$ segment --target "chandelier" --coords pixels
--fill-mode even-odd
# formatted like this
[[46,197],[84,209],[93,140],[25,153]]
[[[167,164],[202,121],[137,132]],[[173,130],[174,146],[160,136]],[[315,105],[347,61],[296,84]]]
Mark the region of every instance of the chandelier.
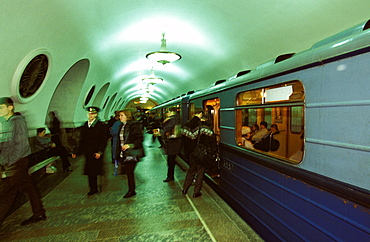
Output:
[[153,67],[152,67],[150,76],[142,79],[142,81],[148,84],[154,84],[159,83],[163,81],[163,78],[156,77],[154,73]]
[[181,55],[178,54],[174,52],[169,52],[167,49],[166,44],[165,33],[162,33],[162,35],[161,46],[159,51],[151,52],[146,55],[146,58],[152,61],[154,61],[160,63],[164,65],[175,61],[181,59]]
[[144,87],[140,88],[141,93],[149,93],[149,94],[153,92],[154,90],[154,89],[153,85],[149,84],[145,85]]

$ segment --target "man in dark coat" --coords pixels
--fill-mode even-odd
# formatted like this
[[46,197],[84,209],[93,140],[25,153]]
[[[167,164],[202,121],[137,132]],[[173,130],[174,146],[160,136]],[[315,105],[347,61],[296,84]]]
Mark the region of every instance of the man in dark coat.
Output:
[[87,113],[88,121],[84,123],[81,127],[79,151],[85,156],[84,176],[85,175],[89,176],[88,177],[90,191],[86,195],[92,195],[98,193],[97,176],[103,174],[103,153],[107,144],[108,132],[106,125],[98,119],[98,112],[101,110],[97,107],[87,107]]
[[180,119],[178,114],[177,113],[177,108],[175,107],[171,107],[173,108],[170,108],[168,113],[168,117],[165,121],[164,119],[163,128],[163,133],[162,137],[164,137],[165,147],[165,148],[167,155],[167,167],[168,165],[167,178],[162,182],[169,182],[174,180],[174,171],[176,163],[175,159],[180,150],[181,146],[181,139],[179,136],[178,138],[174,137],[170,137],[176,125],[180,124]]

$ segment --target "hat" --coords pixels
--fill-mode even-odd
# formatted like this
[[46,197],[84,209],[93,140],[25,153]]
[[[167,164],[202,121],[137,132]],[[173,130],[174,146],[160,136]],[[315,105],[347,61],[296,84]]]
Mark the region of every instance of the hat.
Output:
[[242,135],[243,135],[247,134],[251,132],[251,128],[248,126],[242,126]]
[[91,113],[98,113],[100,110],[100,108],[92,106],[85,109],[87,110],[87,111]]
[[0,100],[0,105],[3,105],[4,104],[8,106],[11,105],[13,105],[13,100],[11,98],[7,97],[1,97]]

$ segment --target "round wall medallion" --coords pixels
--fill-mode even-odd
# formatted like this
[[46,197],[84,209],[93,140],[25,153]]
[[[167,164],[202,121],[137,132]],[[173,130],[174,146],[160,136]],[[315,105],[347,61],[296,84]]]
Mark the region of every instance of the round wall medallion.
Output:
[[31,60],[24,70],[20,79],[19,86],[19,93],[22,98],[27,98],[35,94],[42,84],[44,80],[47,73],[49,63],[48,61],[48,57],[44,54],[39,54]]

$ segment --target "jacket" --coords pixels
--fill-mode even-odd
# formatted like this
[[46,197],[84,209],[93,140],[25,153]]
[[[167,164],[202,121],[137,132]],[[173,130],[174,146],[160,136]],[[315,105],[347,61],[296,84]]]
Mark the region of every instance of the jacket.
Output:
[[164,121],[163,126],[162,137],[164,137],[165,147],[165,148],[167,155],[176,155],[179,153],[181,146],[182,143],[181,138],[167,139],[166,135],[165,134],[171,131],[175,126],[176,125],[180,123],[178,115],[173,115]]
[[[128,151],[131,149],[138,150],[140,150],[141,155],[137,158],[139,159],[145,156],[142,143],[143,141],[143,132],[141,128],[141,124],[138,122],[133,121],[129,121],[125,124],[124,129],[124,136],[125,144],[129,144],[130,145],[130,149]],[[121,128],[122,130],[123,123],[119,121],[120,123],[119,127],[118,128],[118,132],[114,135],[116,136],[114,140],[115,143],[114,148],[115,152],[113,152],[114,157],[112,158],[117,159],[121,158],[120,157],[121,151],[121,143],[119,135]]]
[[31,149],[29,144],[28,135],[28,131],[26,122],[22,115],[13,115],[7,120],[3,119],[1,124],[2,124],[0,144],[0,164],[10,166],[14,164],[22,158],[26,157],[31,154]]

